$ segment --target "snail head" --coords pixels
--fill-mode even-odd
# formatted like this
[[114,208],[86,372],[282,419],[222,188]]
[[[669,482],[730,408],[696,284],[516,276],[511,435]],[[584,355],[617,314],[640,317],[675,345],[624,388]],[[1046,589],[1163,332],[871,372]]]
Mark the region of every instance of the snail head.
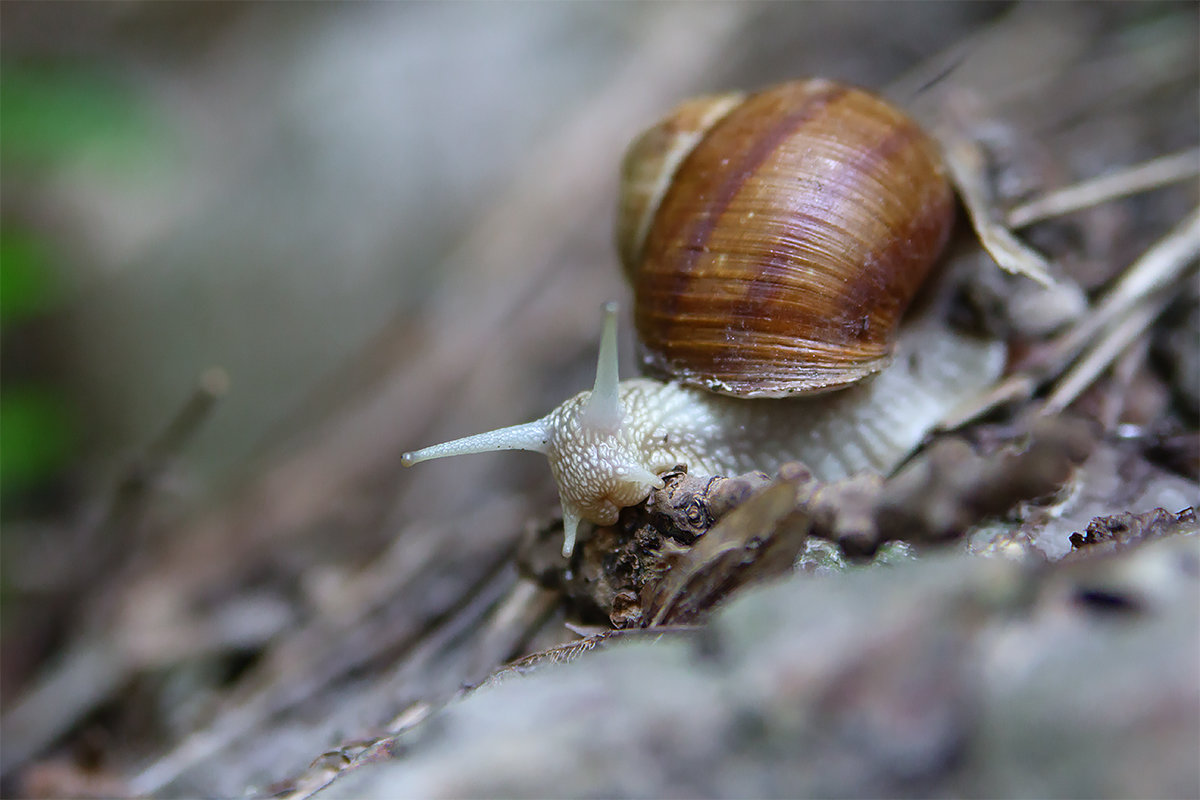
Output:
[[524,450],[546,454],[559,491],[563,515],[564,537],[563,554],[569,557],[573,551],[578,527],[583,519],[599,524],[615,524],[620,508],[642,502],[653,488],[662,488],[664,481],[646,465],[646,459],[639,446],[642,438],[633,424],[622,400],[619,380],[616,325],[617,303],[608,302],[605,311],[594,389],[579,393],[541,419],[442,443],[404,454],[401,463],[405,466],[448,456],[507,450]]

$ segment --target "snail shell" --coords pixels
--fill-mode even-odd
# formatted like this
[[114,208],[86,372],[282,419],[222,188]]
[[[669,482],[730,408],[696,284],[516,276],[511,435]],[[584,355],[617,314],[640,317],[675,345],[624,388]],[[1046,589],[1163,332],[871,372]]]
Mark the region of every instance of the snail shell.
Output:
[[768,397],[827,390],[850,384],[886,365],[899,321],[947,242],[954,219],[954,198],[935,144],[907,115],[870,93],[824,80],[799,80],[747,96],[732,94],[687,101],[636,140],[625,157],[617,229],[618,248],[635,296],[635,322],[649,372],[725,394]]

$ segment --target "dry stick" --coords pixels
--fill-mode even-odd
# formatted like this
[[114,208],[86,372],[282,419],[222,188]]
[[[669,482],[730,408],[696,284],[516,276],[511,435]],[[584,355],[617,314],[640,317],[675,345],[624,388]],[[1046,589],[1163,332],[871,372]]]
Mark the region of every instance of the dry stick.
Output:
[[[1001,381],[986,392],[982,398],[969,402],[965,408],[947,418],[943,428],[956,428],[987,412],[1004,402],[1029,398],[1039,386],[1059,375],[1087,348],[1089,353],[1084,360],[1089,363],[1072,373],[1069,384],[1056,390],[1053,400],[1058,403],[1080,388],[1077,384],[1087,372],[1114,359],[1131,339],[1127,339],[1136,328],[1126,328],[1126,320],[1133,326],[1153,309],[1153,313],[1141,324],[1143,328],[1155,318],[1167,301],[1173,284],[1200,253],[1200,210],[1199,208],[1141,255],[1125,272],[1121,279],[1096,306],[1094,311],[1050,344],[1046,354],[1035,364]],[[1114,325],[1118,327],[1096,341],[1097,334]]]
[[[943,91],[951,88],[966,89],[978,96],[987,98],[989,106],[1003,108],[1046,94],[1046,84],[1066,72],[1078,70],[1082,56],[1093,44],[1094,37],[1088,26],[1079,24],[1079,15],[1066,5],[1019,4],[977,30],[968,34],[941,52],[929,57],[886,87],[884,94],[915,115],[927,127],[934,129],[941,115]],[[1016,62],[1012,57],[1014,43],[1019,43],[1024,57]]]
[[131,518],[139,512],[149,495],[149,491],[170,460],[181,451],[210,416],[219,400],[228,392],[229,378],[225,370],[219,367],[211,367],[201,374],[190,396],[162,431],[126,468],[114,487],[108,506],[97,530],[103,533],[117,525],[126,525]]
[[1059,381],[1055,389],[1039,411],[1042,415],[1054,414],[1062,411],[1072,402],[1132,344],[1145,332],[1170,301],[1173,296],[1168,290],[1161,290],[1133,309],[1115,327],[1110,329]]
[[1200,174],[1200,148],[1193,148],[1179,153],[1159,157],[1143,163],[1050,192],[1013,208],[1007,214],[1007,226],[1017,229],[1054,217],[1085,209],[1106,202],[1171,184]]
[[5,743],[0,752],[0,774],[8,775],[9,771],[35,755],[122,686],[130,674],[128,659],[117,643],[97,636],[91,636],[76,644],[50,667],[40,671],[36,682],[9,709],[0,721],[0,738]]
[[[448,626],[459,625],[458,619],[492,595],[493,587],[507,585],[512,579],[504,567],[512,560],[511,550],[498,551],[474,586],[458,598],[458,609],[415,617],[406,613],[403,633],[396,633],[393,618],[379,613],[395,603],[382,579],[387,572],[391,575],[390,587],[407,585],[411,578],[442,557],[437,545],[450,537],[421,537],[418,541],[429,541],[429,549],[423,557],[412,560],[404,573],[384,562],[371,568],[380,574],[357,579],[356,584],[367,583],[369,589],[351,600],[351,606],[358,609],[347,624],[333,622],[328,615],[320,615],[268,651],[250,674],[242,679],[243,688],[249,682],[264,688],[227,696],[224,706],[206,726],[189,734],[130,779],[131,788],[139,794],[153,794],[202,760],[212,757],[248,734],[268,718],[318,694],[347,672],[364,667],[399,642],[404,642],[403,663],[407,663],[430,640]],[[504,505],[504,501],[493,501],[480,512],[492,519]],[[403,545],[395,544],[391,553],[398,553]],[[336,636],[329,632],[331,624],[338,629]],[[444,612],[450,616],[438,622]]]
[[1083,347],[1101,331],[1125,315],[1151,295],[1171,285],[1200,251],[1200,209],[1197,209],[1151,247],[1128,268],[1122,277],[1090,314],[1052,343],[1048,361],[1058,367],[1057,372],[1076,356]]
[[969,398],[946,414],[938,426],[938,430],[947,431],[957,429],[996,408],[1017,403],[1032,397],[1041,382],[1034,376],[1023,372],[1014,374],[997,382],[978,396]]
[[[0,719],[0,739],[6,744],[0,751],[0,774],[4,774],[34,755],[117,690],[138,666],[135,654],[116,637],[93,632],[84,636],[58,660],[40,672],[36,680]],[[214,367],[203,374],[192,394],[163,431],[120,477],[92,534],[100,533],[102,542],[111,538],[102,534],[127,520],[141,508],[155,477],[169,458],[177,453],[210,415],[217,401],[227,390],[228,378],[223,370]]]
[[[350,670],[367,664],[395,643],[395,639],[376,634],[387,622],[376,623],[376,627],[358,619],[359,630],[350,631],[351,638],[342,640],[352,649],[344,659],[340,653],[318,652],[316,667],[308,668],[301,665],[290,683],[281,681],[265,691],[256,693],[230,704],[208,726],[190,733],[172,748],[144,767],[128,781],[130,786],[139,796],[158,792],[204,758],[215,755],[250,733],[265,719],[319,694],[335,679]],[[429,659],[499,602],[513,582],[513,575],[503,567],[512,556],[507,552],[498,559],[446,619],[428,636],[406,643],[406,654],[395,670],[412,672],[415,659]],[[318,626],[315,622],[308,627],[310,631]]]
[[1054,286],[1054,281],[1048,271],[1048,266],[1044,257],[1023,243],[1008,229],[991,217],[991,202],[984,155],[979,144],[950,126],[944,126],[938,133],[947,166],[952,175],[960,197],[983,247],[999,266],[1012,273],[1026,276],[1045,287]]
[[201,374],[191,396],[160,435],[147,449],[147,458],[152,464],[156,460],[161,461],[178,453],[209,417],[217,402],[229,392],[230,380],[227,372],[222,367],[211,367]]
[[1112,431],[1117,428],[1123,415],[1128,409],[1131,392],[1139,373],[1145,366],[1150,354],[1150,337],[1144,335],[1124,351],[1112,367],[1112,372],[1114,389],[1106,394],[1105,401],[1097,415],[1103,430]]

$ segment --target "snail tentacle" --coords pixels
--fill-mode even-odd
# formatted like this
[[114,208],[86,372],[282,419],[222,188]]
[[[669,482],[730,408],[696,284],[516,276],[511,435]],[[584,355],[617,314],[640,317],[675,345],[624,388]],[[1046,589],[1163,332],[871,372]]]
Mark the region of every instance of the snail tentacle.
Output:
[[617,306],[616,302],[607,302],[604,307],[604,317],[594,385],[585,405],[583,423],[591,428],[612,432],[620,426],[623,414],[619,394],[619,369],[616,326]]
[[511,426],[453,440],[404,453],[401,458],[402,465],[407,467],[426,461],[450,456],[498,451],[521,450],[546,454],[550,438],[543,418],[532,422]]

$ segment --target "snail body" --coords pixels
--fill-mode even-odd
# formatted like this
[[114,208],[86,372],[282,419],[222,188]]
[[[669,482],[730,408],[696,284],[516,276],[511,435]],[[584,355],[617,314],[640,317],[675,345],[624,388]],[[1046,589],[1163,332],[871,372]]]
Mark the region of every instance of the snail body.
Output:
[[562,501],[566,556],[571,554],[580,520],[614,524],[621,508],[639,503],[664,482],[660,475],[681,465],[694,474],[733,474],[802,460],[819,479],[834,480],[864,469],[891,472],[960,399],[987,386],[1002,369],[1003,348],[955,333],[939,322],[915,320],[898,331],[900,319],[947,242],[954,213],[953,196],[932,141],[906,116],[867,92],[822,80],[794,81],[747,97],[728,95],[689,101],[637,139],[624,163],[624,189],[618,214],[618,248],[635,296],[634,315],[647,369],[668,379],[618,380],[615,303],[607,306],[595,384],[538,420],[404,454],[404,465],[451,455],[515,448],[547,454]]

